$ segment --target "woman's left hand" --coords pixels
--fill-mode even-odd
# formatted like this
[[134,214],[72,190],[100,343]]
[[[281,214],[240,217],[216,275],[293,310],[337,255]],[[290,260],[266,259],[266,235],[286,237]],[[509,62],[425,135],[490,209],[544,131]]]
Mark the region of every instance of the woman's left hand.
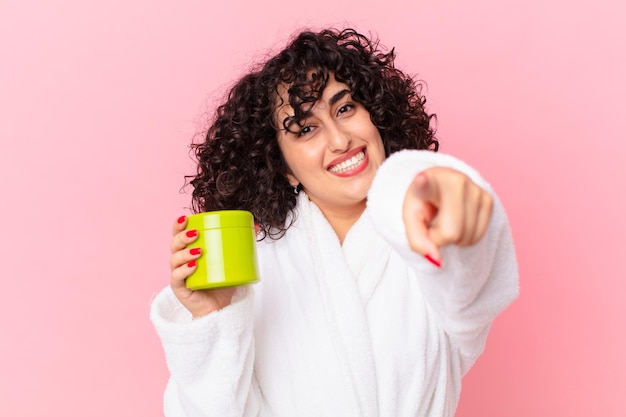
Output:
[[403,219],[408,240],[412,249],[439,266],[441,265],[441,255],[439,248],[451,244],[462,246],[472,245],[479,241],[486,231],[493,208],[493,199],[490,194],[480,187],[464,174],[456,170],[443,167],[432,167],[416,175],[405,195],[403,210]]

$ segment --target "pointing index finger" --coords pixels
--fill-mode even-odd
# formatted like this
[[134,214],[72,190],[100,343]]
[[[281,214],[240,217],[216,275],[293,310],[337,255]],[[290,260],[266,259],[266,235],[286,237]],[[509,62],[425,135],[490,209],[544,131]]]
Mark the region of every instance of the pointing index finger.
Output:
[[407,239],[412,250],[424,256],[439,267],[441,260],[441,256],[438,247],[431,239],[430,234],[431,222],[435,216],[437,211],[438,191],[435,186],[429,179],[426,173],[422,172],[415,177],[409,188],[405,197],[403,208],[403,218]]

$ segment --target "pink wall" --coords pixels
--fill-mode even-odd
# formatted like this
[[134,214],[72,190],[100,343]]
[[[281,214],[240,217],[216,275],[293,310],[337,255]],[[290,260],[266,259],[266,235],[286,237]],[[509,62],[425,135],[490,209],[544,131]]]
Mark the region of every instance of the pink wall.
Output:
[[626,16],[621,0],[432,1],[392,2],[362,2],[357,11],[346,2],[321,0],[303,10],[282,1],[224,1],[213,7],[208,1],[111,1],[105,2],[0,0],[0,182],[2,194],[0,325],[0,416],[160,416],[161,398],[167,375],[162,351],[147,316],[150,297],[167,283],[170,221],[184,212],[189,198],[178,193],[183,175],[192,169],[186,149],[204,111],[253,55],[281,41],[298,26],[350,22],[363,31],[377,31],[386,45],[398,47],[400,66],[427,79],[430,108],[439,114],[442,149],[472,163],[492,181],[509,211],[519,253],[523,296],[495,322],[486,352],[466,379],[458,416],[623,416],[626,379],[625,268],[624,264],[626,149],[626,105],[626,33],[621,27]]

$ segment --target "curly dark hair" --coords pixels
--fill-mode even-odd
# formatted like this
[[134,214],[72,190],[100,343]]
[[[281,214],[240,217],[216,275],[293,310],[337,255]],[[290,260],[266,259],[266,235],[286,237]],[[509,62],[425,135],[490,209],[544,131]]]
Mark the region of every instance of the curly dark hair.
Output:
[[[340,82],[349,86],[353,99],[359,102],[369,111],[372,122],[379,129],[387,156],[401,149],[424,149],[438,151],[438,144],[431,122],[434,115],[425,113],[426,98],[421,93],[422,84],[394,67],[395,51],[383,52],[377,40],[371,40],[352,29],[337,30],[328,29],[318,32],[304,31],[297,35],[285,49],[241,78],[230,90],[226,102],[217,108],[215,118],[206,135],[205,142],[190,145],[198,162],[197,175],[187,177],[193,187],[192,206],[194,212],[233,209],[251,210],[262,231],[260,237],[280,238],[291,224],[286,220],[296,205],[296,195],[286,177],[288,170],[276,140],[280,128],[288,129],[293,123],[300,124],[307,116],[313,105],[320,97],[331,74]],[[296,114],[283,122],[283,126],[277,126],[275,113],[280,101],[279,86],[288,86],[289,103]]]

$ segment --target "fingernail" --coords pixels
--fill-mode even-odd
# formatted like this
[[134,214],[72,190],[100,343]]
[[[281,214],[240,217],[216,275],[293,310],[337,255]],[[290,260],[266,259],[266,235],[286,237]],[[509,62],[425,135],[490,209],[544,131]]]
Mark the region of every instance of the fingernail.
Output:
[[198,234],[197,230],[189,230],[186,232],[186,236],[189,237],[194,237],[198,235]]
[[189,251],[191,255],[200,255],[201,253],[201,248],[191,248],[193,249],[189,249],[191,250]]
[[193,260],[189,262],[188,261],[187,266],[190,268],[192,268],[196,266],[196,260]]
[[434,259],[431,255],[427,254],[423,256],[430,262],[438,268],[441,268],[441,262]]
[[182,215],[184,216],[182,216],[177,219],[177,223],[180,224],[181,224],[186,220],[186,216]]

